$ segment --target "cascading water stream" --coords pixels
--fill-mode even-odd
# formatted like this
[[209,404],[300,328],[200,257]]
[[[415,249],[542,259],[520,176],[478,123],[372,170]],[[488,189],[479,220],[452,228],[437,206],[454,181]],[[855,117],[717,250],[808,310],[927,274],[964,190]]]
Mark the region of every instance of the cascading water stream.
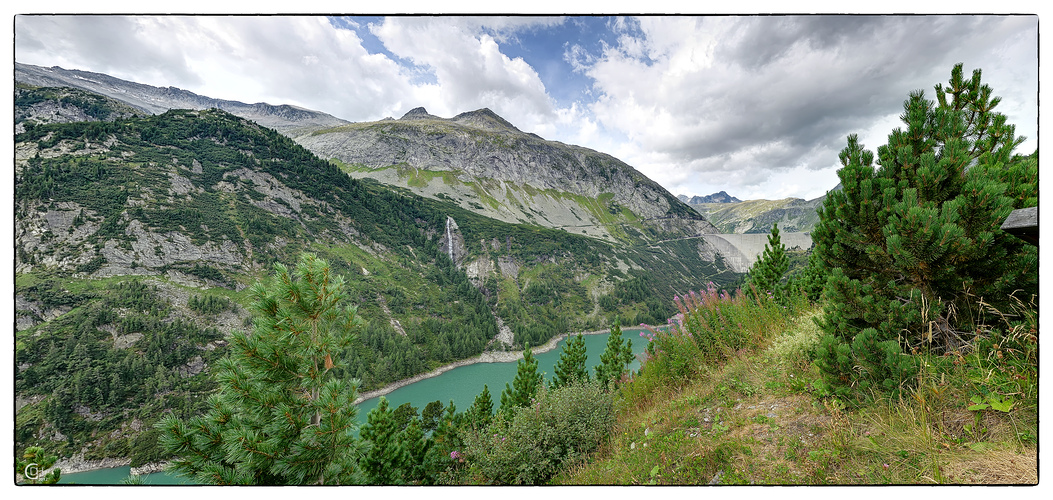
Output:
[[454,260],[453,249],[453,245],[451,233],[451,226],[452,218],[448,216],[446,223],[446,235],[448,250],[448,255],[452,263]]

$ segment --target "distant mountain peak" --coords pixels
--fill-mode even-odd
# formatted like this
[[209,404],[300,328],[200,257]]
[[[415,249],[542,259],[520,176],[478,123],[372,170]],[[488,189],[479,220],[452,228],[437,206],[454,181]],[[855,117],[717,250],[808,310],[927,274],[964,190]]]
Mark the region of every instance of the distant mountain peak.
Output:
[[417,107],[412,109],[403,115],[399,120],[431,119],[440,119],[439,117],[429,114],[424,107]]
[[404,114],[399,120],[438,120],[495,132],[508,132],[523,133],[518,128],[488,108],[483,108],[473,111],[463,112],[449,119],[439,117],[431,114],[423,107],[416,107]]
[[682,201],[691,205],[709,203],[738,203],[743,201],[739,199],[729,195],[724,190],[707,196],[694,196],[689,199],[686,195],[679,195],[678,198]]
[[710,195],[704,198],[710,200],[709,203],[737,203],[743,201],[735,197],[731,196],[722,190],[722,191]]
[[505,130],[520,132],[515,126],[488,108],[482,108],[477,110],[459,114],[452,119],[454,122],[486,129],[498,131]]

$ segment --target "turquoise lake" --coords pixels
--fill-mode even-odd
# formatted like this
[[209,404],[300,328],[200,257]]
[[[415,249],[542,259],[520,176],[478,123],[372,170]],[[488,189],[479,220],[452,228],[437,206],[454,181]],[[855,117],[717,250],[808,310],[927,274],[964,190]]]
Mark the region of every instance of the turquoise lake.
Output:
[[[422,411],[429,402],[439,400],[445,407],[452,399],[458,412],[466,410],[487,385],[496,410],[500,403],[500,395],[506,384],[514,380],[517,370],[517,362],[497,363],[477,363],[452,369],[438,376],[420,381],[398,389],[384,396],[392,409],[407,402]],[[609,334],[583,335],[586,346],[587,365],[591,368],[599,364],[601,355],[605,349]],[[535,355],[539,370],[545,374],[546,382],[554,375],[554,367],[567,340],[563,338],[553,350]],[[639,336],[641,328],[625,328],[622,335],[623,339],[631,340],[634,354],[638,357],[646,349],[647,340]],[[359,404],[359,421],[364,424],[368,412],[377,406],[380,397],[366,400]],[[635,360],[629,368],[634,371],[639,368],[639,361]]]
[[[130,475],[130,466],[119,467],[68,474],[63,473],[59,484],[106,485],[117,485]],[[147,485],[186,485],[195,484],[182,477],[164,472],[143,475]]]
[[[452,399],[459,413],[465,411],[483,389],[484,385],[488,386],[495,408],[499,407],[501,392],[507,383],[511,383],[516,376],[518,362],[502,362],[498,363],[478,363],[452,369],[441,374],[400,388],[384,396],[393,409],[406,402],[422,411],[429,402],[440,401],[445,407]],[[126,466],[71,474],[63,474],[59,484],[114,485],[128,477],[130,468]],[[591,368],[599,364],[599,359],[605,348],[609,334],[583,335],[586,346],[587,364]],[[545,374],[546,382],[553,376],[554,367],[567,340],[563,338],[554,349],[534,356],[538,361],[539,370]],[[145,475],[146,484],[167,485],[194,484],[179,476],[163,472]],[[632,341],[633,353],[639,357],[646,347],[646,339],[640,336],[641,328],[625,328],[622,337]],[[358,420],[361,425],[365,423],[367,413],[378,405],[379,398],[371,398],[359,404]],[[638,359],[629,366],[634,371],[640,367]]]

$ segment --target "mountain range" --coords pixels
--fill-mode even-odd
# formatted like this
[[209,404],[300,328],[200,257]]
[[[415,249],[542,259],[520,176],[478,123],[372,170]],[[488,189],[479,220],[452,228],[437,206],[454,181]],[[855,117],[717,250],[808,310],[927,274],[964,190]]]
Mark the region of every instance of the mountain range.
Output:
[[768,234],[774,224],[778,224],[781,232],[810,233],[818,222],[818,208],[822,206],[826,195],[810,200],[805,200],[798,198],[787,198],[779,200],[751,200],[731,202],[713,202],[693,203],[689,205],[714,225],[720,233],[731,234]]
[[318,129],[342,125],[348,122],[325,113],[288,105],[273,105],[265,103],[246,104],[241,102],[211,98],[173,87],[159,87],[127,81],[99,73],[76,70],[69,70],[58,67],[41,67],[15,62],[15,81],[38,87],[71,87],[114,99],[146,114],[159,114],[172,109],[187,109],[198,110],[216,108],[253,121],[262,126],[274,129],[286,135],[294,136]]

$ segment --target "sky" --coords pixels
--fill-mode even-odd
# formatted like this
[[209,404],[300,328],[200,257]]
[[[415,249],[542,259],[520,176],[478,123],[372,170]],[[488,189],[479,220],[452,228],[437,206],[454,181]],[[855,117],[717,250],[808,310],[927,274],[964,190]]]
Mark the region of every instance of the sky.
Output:
[[177,87],[213,98],[303,106],[355,122],[397,117],[420,105],[441,118],[487,107],[524,131],[608,153],[628,163],[675,194],[704,195],[722,191],[741,199],[816,198],[837,185],[838,153],[855,133],[867,149],[876,150],[900,122],[901,107],[911,91],[921,89],[934,100],[934,85],[947,82],[954,64],[963,63],[967,75],[977,68],[1002,101],[998,108],[1027,140],[1016,151],[1029,154],[1038,147],[1038,15],[837,15],[512,16],[400,16],[14,15],[14,58],[17,62],[98,72],[145,84]]

